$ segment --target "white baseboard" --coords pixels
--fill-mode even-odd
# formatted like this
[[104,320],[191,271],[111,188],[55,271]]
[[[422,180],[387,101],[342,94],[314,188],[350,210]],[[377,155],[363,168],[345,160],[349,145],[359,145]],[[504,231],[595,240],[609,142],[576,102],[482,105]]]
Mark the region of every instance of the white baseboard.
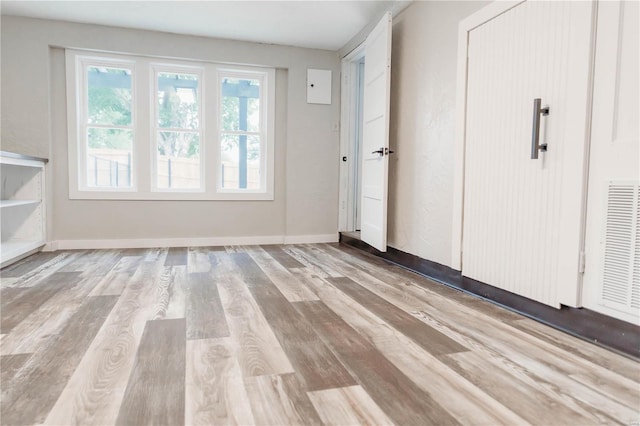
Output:
[[331,243],[339,241],[339,233],[335,233],[333,234],[302,235],[284,236],[284,244],[299,244],[322,243]]
[[279,244],[295,244],[316,243],[337,242],[339,237],[338,233],[332,234],[288,236],[277,235],[273,236],[216,237],[190,238],[112,239],[86,240],[62,240],[52,241],[47,244],[45,250],[49,251],[60,250],[89,249],[109,249],[132,248],[178,247],[218,246],[233,245],[256,245]]
[[46,243],[42,250],[42,251],[46,252],[50,252],[59,250],[58,243],[58,241],[50,241]]

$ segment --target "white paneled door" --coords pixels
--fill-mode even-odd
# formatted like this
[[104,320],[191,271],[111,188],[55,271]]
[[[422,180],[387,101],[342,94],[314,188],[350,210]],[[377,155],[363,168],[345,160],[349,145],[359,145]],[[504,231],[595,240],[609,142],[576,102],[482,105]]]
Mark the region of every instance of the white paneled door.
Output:
[[390,78],[391,54],[391,31],[392,19],[389,11],[368,36],[365,43],[364,95],[363,116],[362,179],[361,224],[361,239],[382,252],[386,251],[387,241],[387,205],[389,138]]
[[588,115],[593,4],[587,1],[523,2],[469,31],[464,182],[464,206],[462,256],[462,275],[552,306],[579,304],[581,244],[586,142]]

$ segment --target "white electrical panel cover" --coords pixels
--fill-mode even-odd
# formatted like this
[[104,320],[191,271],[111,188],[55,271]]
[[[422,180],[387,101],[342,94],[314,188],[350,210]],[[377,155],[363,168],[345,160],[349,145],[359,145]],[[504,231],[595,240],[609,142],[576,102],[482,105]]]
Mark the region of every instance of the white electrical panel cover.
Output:
[[314,104],[331,104],[331,92],[332,74],[331,70],[309,69],[307,71],[307,103]]

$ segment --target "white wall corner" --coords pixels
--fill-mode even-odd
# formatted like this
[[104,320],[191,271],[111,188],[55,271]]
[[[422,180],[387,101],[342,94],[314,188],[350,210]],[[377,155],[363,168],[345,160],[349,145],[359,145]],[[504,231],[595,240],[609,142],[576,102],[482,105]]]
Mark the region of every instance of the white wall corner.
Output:
[[50,241],[46,243],[42,249],[43,252],[50,252],[59,250],[58,243],[58,241]]

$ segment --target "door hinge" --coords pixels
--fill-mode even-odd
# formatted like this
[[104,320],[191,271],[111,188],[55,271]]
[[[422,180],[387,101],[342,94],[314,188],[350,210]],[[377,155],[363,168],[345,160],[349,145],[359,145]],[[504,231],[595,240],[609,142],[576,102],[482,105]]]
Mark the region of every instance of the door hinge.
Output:
[[580,252],[579,261],[579,273],[584,273],[585,271],[585,252],[583,251]]

